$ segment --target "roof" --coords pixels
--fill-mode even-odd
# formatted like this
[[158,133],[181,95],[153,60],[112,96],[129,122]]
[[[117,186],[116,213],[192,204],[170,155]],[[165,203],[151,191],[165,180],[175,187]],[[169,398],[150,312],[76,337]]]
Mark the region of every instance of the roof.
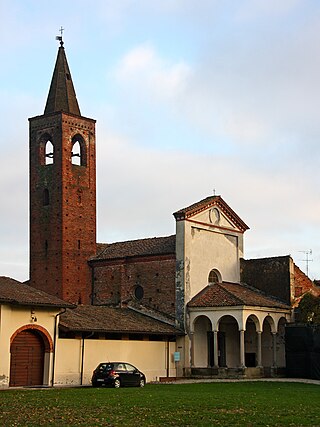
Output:
[[240,230],[244,231],[250,228],[242,221],[242,220],[227,204],[222,198],[221,196],[210,196],[206,198],[187,207],[181,209],[177,211],[173,214],[177,221],[186,219],[191,217],[213,206],[219,207],[224,214],[235,224],[239,227]]
[[14,279],[8,277],[0,276],[0,303],[5,303],[12,304],[33,306],[56,307],[74,307],[74,305],[64,301],[54,296],[48,294],[40,290],[34,288],[26,284],[20,282]]
[[189,307],[217,307],[240,306],[256,306],[274,308],[289,309],[289,306],[273,298],[264,295],[263,293],[244,284],[227,282],[221,282],[223,283],[211,284],[206,287],[195,296],[191,300],[188,304]]
[[106,260],[130,257],[139,256],[158,255],[175,254],[175,243],[176,239],[175,235],[170,235],[172,236],[148,238],[129,241],[112,243],[110,244],[98,244],[98,248],[97,255],[90,260]]
[[173,335],[182,334],[182,331],[173,326],[144,315],[128,308],[117,308],[108,306],[80,305],[75,309],[71,310],[67,309],[65,313],[61,315],[59,326],[68,331],[80,332],[96,332],[119,333],[165,335]]
[[77,99],[65,53],[63,46],[61,45],[58,51],[56,62],[52,78],[44,114],[48,114],[61,111],[79,116],[81,115]]

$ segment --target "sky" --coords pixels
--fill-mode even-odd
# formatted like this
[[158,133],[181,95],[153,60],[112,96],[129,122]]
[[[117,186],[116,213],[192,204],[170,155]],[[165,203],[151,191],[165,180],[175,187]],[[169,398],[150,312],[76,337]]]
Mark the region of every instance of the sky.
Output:
[[291,255],[298,266],[313,279],[320,279],[320,41],[320,2],[315,0],[93,0],[0,0],[0,59],[0,122],[1,126],[0,201],[0,274],[23,281],[29,278],[28,118],[43,114],[59,44],[55,39],[62,25],[66,53],[82,115],[97,119],[97,233],[99,242],[111,242],[175,234],[175,222],[172,213],[213,194],[220,195],[250,228],[245,234],[245,258]]

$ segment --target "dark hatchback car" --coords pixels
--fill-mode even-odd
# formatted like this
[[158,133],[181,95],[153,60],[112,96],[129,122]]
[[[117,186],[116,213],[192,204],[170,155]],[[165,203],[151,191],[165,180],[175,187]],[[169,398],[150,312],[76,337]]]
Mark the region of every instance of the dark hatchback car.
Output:
[[117,388],[124,386],[129,386],[144,387],[146,382],[145,375],[132,365],[128,363],[122,362],[105,362],[99,364],[93,373],[91,382],[93,387],[98,387],[103,385],[110,386]]

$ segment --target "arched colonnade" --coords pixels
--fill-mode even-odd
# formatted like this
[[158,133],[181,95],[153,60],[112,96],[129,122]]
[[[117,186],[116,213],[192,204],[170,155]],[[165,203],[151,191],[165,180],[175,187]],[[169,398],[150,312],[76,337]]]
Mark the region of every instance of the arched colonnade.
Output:
[[248,367],[265,368],[276,368],[285,366],[285,356],[284,333],[285,325],[290,318],[290,314],[288,310],[279,311],[267,309],[234,309],[227,307],[230,309],[202,310],[193,310],[189,312],[189,335],[191,343],[190,354],[190,366],[197,368],[244,368]]

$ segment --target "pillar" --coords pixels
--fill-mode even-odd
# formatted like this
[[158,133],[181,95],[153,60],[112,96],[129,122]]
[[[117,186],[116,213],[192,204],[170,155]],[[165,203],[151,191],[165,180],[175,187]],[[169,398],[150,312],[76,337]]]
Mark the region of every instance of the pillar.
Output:
[[240,332],[240,367],[245,367],[245,341],[244,337],[245,331],[243,330],[238,331]]
[[262,333],[261,331],[257,331],[257,367],[262,367]]
[[216,331],[213,331],[213,342],[214,360],[214,367],[217,368],[219,367],[218,356],[218,331],[214,330]]
[[191,368],[194,367],[194,332],[190,332],[190,364]]
[[272,332],[273,344],[273,367],[277,367],[277,338],[277,334],[276,332]]

